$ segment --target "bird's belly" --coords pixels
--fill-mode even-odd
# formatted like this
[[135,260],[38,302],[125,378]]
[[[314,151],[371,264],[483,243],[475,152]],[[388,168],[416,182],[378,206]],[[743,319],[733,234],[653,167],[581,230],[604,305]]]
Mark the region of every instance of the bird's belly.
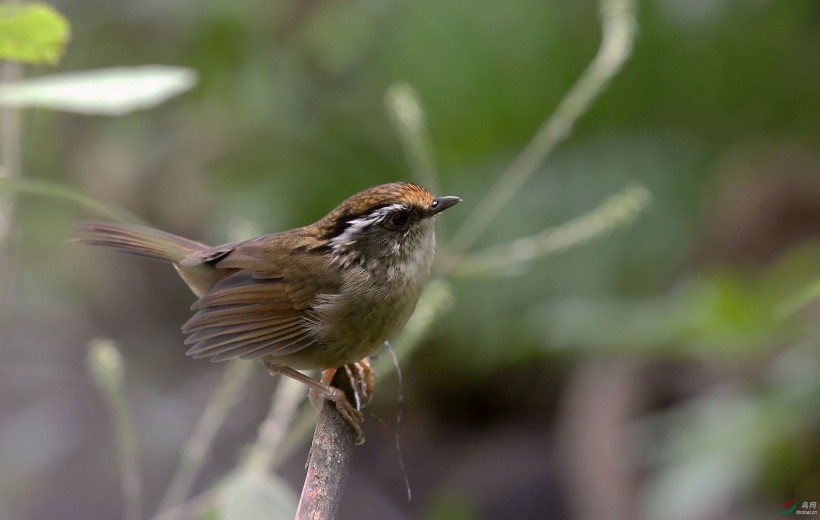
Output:
[[297,352],[290,366],[299,369],[321,369],[338,367],[355,362],[369,355],[403,327],[414,311],[421,289],[421,283],[402,283],[397,288],[395,282],[386,286],[370,285],[366,289],[334,295],[326,295],[314,306],[315,312],[310,325],[318,339],[318,343],[304,349],[311,352]]

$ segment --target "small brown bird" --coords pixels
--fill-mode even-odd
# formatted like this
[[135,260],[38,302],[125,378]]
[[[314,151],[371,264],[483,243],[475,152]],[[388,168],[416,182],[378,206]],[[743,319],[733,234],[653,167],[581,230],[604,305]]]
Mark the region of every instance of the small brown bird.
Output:
[[223,361],[237,358],[261,360],[271,373],[280,373],[307,384],[318,395],[335,402],[338,410],[356,430],[358,442],[363,442],[361,411],[350,405],[342,391],[303,374],[298,370],[327,370],[354,364],[365,358],[403,327],[413,312],[432,263],[435,243],[434,220],[438,214],[462,200],[455,196],[436,197],[416,184],[397,182],[369,188],[350,197],[313,225],[213,247],[147,227],[106,222],[79,222],[77,241],[112,248],[134,255],[170,262],[198,298],[192,307],[196,314],[182,327],[192,357]]

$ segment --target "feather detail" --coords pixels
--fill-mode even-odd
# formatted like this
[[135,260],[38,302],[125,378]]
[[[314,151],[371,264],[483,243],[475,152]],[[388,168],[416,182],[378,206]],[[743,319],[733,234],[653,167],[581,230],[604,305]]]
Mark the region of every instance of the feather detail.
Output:
[[110,222],[86,221],[75,223],[76,235],[72,241],[98,246],[109,247],[130,255],[154,259],[169,262],[178,262],[187,256],[205,250],[208,246],[179,236],[143,226]]
[[[239,357],[254,358],[270,355],[283,355],[290,354],[315,343],[315,336],[306,319],[306,315],[315,296],[315,291],[310,291],[281,277],[258,276],[258,272],[242,270],[233,273],[218,282],[191,307],[198,312],[181,328],[188,336],[185,343],[191,346],[186,353],[196,358],[210,357],[212,361],[228,360]],[[232,253],[216,264],[231,263]],[[248,260],[242,258],[240,253],[238,262],[247,265]]]

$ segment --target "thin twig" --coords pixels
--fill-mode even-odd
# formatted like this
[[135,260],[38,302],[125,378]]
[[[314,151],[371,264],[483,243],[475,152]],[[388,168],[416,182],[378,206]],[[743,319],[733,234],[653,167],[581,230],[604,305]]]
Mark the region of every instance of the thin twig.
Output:
[[[336,516],[343,492],[354,445],[355,435],[353,428],[338,412],[334,403],[326,400],[318,419],[312,443],[305,481],[296,514],[296,520],[332,520]],[[345,389],[348,399],[352,399],[352,389],[344,370],[338,370],[332,385]]]
[[468,217],[450,245],[451,263],[445,270],[454,268],[462,254],[469,249],[494,220],[549,154],[570,135],[577,120],[588,111],[592,104],[605,89],[631,54],[635,30],[633,0],[601,0],[600,13],[602,21],[602,39],[596,56],[560,103],[553,114],[546,119],[535,135],[479,203],[475,204],[473,213]]
[[225,369],[221,382],[211,395],[205,408],[189,439],[184,445],[179,464],[163,497],[155,513],[157,515],[184,501],[188,496],[197,476],[208,459],[217,433],[226,420],[228,413],[239,401],[255,365],[246,361],[234,361]]

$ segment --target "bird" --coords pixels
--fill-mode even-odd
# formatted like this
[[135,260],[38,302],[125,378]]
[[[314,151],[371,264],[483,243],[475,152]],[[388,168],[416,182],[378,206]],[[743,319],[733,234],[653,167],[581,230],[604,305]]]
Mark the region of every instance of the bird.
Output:
[[[435,243],[434,221],[439,214],[462,200],[455,196],[437,197],[421,186],[407,182],[394,182],[369,188],[352,195],[315,223],[302,227],[211,247],[199,242],[145,226],[101,221],[78,221],[73,241],[117,250],[132,255],[170,263],[197,298],[191,307],[193,315],[182,327],[188,356],[219,362],[241,358],[261,361],[271,374],[281,374],[306,384],[313,394],[334,402],[338,411],[353,426],[357,444],[365,441],[360,425],[363,419],[359,406],[353,407],[340,389],[329,385],[333,370],[355,364],[358,371],[369,369],[367,358],[407,323],[415,308],[433,262]],[[322,380],[316,380],[301,371],[324,370]]]

